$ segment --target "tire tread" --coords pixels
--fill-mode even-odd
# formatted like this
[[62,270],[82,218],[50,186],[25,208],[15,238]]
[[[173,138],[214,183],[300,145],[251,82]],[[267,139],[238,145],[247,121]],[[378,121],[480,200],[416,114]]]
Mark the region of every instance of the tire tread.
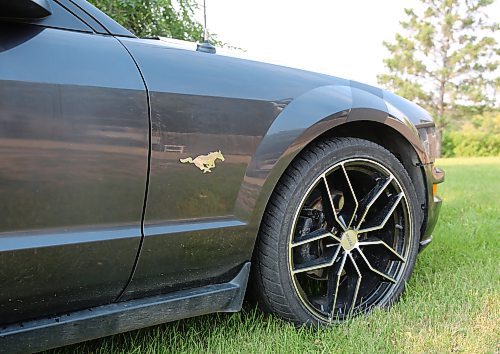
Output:
[[304,325],[304,320],[296,312],[287,299],[280,274],[278,261],[279,253],[280,237],[283,233],[280,221],[284,219],[289,200],[294,189],[306,177],[306,173],[329,153],[344,148],[362,147],[381,151],[394,157],[394,161],[399,163],[401,171],[405,174],[404,178],[411,180],[403,166],[392,153],[381,146],[369,141],[357,138],[344,137],[340,138],[330,138],[322,139],[312,143],[300,153],[282,175],[273,192],[262,219],[253,260],[252,278],[254,282],[254,294],[260,308],[266,313],[274,313],[280,317],[297,325]]

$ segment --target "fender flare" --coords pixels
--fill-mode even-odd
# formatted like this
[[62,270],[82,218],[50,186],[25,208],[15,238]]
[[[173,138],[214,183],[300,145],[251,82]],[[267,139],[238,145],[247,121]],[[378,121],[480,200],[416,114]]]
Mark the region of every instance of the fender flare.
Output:
[[292,100],[275,119],[261,141],[247,168],[235,205],[235,215],[241,220],[247,220],[252,228],[258,229],[266,206],[273,191],[279,179],[295,157],[310,143],[324,133],[343,124],[355,121],[366,121],[377,122],[390,127],[400,133],[413,147],[421,163],[429,163],[428,158],[423,147],[414,124],[415,120],[428,122],[431,118],[424,110],[410,102],[399,97],[377,88],[351,81],[349,86],[345,85],[334,85],[322,86],[311,90]]

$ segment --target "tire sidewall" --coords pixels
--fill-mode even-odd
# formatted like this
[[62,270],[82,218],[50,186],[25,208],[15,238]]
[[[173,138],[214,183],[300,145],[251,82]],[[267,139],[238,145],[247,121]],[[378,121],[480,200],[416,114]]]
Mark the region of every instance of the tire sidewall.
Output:
[[314,315],[301,301],[293,283],[289,262],[289,244],[294,226],[294,218],[302,200],[312,183],[331,167],[340,162],[351,159],[365,159],[378,163],[387,169],[395,176],[407,198],[412,227],[412,237],[403,275],[398,282],[378,306],[385,307],[392,305],[400,296],[413,270],[419,246],[418,203],[416,193],[411,181],[405,169],[395,156],[382,147],[373,143],[359,139],[349,139],[350,144],[345,144],[335,149],[325,149],[318,147],[313,147],[302,155],[303,160],[311,167],[305,171],[300,166],[296,169],[301,172],[302,177],[297,180],[284,180],[283,183],[287,183],[291,195],[287,199],[284,218],[279,231],[279,240],[278,261],[279,273],[283,275],[281,281],[287,301],[300,322],[310,325],[317,325],[326,324],[323,320]]

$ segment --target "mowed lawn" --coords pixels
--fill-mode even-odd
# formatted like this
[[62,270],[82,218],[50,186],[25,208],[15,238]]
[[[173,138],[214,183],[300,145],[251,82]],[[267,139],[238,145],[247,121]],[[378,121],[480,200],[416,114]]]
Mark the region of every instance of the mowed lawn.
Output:
[[259,311],[248,306],[243,312],[234,314],[216,314],[176,322],[58,349],[52,352],[71,353],[246,353],[354,353],[442,353],[446,352],[473,353],[500,353],[500,157],[492,158],[446,159],[439,161],[439,165],[446,169],[446,182],[439,186],[439,193],[444,199],[440,221],[434,233],[434,241],[419,257],[414,274],[401,300],[390,310],[379,310],[366,317],[354,319],[345,324],[315,332],[303,329],[297,329],[271,316],[263,316]]

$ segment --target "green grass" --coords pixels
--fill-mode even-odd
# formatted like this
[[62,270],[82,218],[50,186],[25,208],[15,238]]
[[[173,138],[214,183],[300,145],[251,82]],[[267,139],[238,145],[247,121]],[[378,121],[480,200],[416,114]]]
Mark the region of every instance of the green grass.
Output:
[[299,330],[271,316],[264,316],[257,310],[250,308],[235,314],[215,314],[171,323],[59,349],[54,352],[91,353],[193,353],[199,352],[222,353],[264,353],[268,352],[289,353],[359,353],[435,353],[452,352],[475,353],[496,353],[500,352],[500,172],[500,158],[441,159],[438,164],[446,169],[446,182],[439,186],[439,194],[445,197],[440,220],[434,234],[434,241],[419,257],[414,273],[402,298],[392,309],[375,311],[369,316],[354,319],[345,324],[315,332],[303,329]]

